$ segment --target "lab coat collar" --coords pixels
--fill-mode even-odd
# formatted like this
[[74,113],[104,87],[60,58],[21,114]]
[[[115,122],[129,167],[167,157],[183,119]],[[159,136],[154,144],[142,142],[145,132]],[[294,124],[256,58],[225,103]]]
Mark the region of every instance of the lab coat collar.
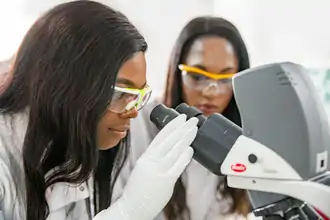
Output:
[[[50,211],[54,211],[64,207],[70,204],[87,198],[93,193],[93,189],[92,187],[93,181],[91,177],[87,181],[80,184],[74,184],[62,182],[56,183],[52,186],[48,187],[46,191],[46,199],[49,206]],[[55,171],[56,168],[55,168],[51,170],[45,175],[45,179],[47,179],[51,173]]]
[[46,199],[48,203],[49,207],[49,209],[51,212],[62,208],[74,202],[76,202],[80,200],[83,200],[89,197],[89,191],[88,187],[86,183],[79,184],[57,183],[54,186],[50,187],[46,190]]

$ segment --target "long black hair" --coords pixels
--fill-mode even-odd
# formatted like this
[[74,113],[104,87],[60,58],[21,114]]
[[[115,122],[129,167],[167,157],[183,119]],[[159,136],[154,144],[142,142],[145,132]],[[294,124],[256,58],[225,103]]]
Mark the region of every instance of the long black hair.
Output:
[[[181,72],[178,68],[179,64],[183,63],[191,46],[195,40],[203,36],[218,36],[227,39],[233,46],[238,59],[239,71],[249,68],[249,56],[244,42],[239,32],[233,24],[223,18],[208,16],[198,17],[192,20],[184,27],[179,36],[173,49],[169,66],[165,96],[163,102],[169,107],[174,108],[181,103],[185,101],[183,98]],[[168,219],[173,220],[187,218],[187,214],[186,195],[184,186],[180,177],[175,186],[174,193],[170,201],[165,208],[165,213]],[[226,186],[226,182],[220,183],[219,188],[224,188],[220,192],[225,196],[230,196],[233,200],[233,204],[230,211],[246,214],[246,196],[244,190],[233,189]],[[241,127],[241,118],[234,98],[233,96],[230,102],[222,114],[229,119]]]
[[10,83],[0,98],[0,111],[4,114],[12,114],[28,110],[28,124],[23,146],[23,156],[26,190],[26,214],[27,220],[42,220],[48,216],[49,210],[45,197],[45,190],[51,185],[58,182],[81,183],[85,181],[94,173],[96,199],[96,213],[110,205],[113,182],[119,171],[114,174],[113,168],[120,169],[124,161],[127,150],[127,139],[123,140],[117,147],[104,152],[98,150],[96,138],[97,124],[106,111],[108,105],[111,100],[118,72],[121,66],[136,53],[146,51],[147,45],[144,39],[138,31],[123,14],[97,2],[89,1],[75,1],[58,5],[49,11],[36,21],[27,33],[16,55],[12,68]]

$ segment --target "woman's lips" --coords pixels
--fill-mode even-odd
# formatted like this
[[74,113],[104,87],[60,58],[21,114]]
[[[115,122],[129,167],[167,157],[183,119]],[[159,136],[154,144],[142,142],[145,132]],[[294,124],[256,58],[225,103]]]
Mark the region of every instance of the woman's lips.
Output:
[[217,106],[210,104],[204,104],[200,105],[197,105],[196,107],[205,114],[208,115],[212,114],[218,111],[216,110],[218,109]]
[[125,138],[127,134],[127,130],[129,129],[124,130],[126,129],[115,129],[109,128],[109,131],[114,134],[119,136],[121,138]]

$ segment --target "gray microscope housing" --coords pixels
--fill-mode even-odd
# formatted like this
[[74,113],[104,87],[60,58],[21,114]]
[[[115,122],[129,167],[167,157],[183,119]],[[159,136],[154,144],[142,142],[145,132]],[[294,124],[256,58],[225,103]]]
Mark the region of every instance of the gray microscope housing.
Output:
[[[330,168],[329,158],[330,154],[330,139],[328,119],[326,112],[315,87],[306,69],[300,65],[288,62],[284,62],[261,66],[243,71],[234,76],[233,81],[233,89],[235,98],[241,115],[243,135],[255,140],[261,143],[276,152],[294,168],[304,180],[309,180],[321,175]],[[260,192],[249,191],[249,195],[254,209],[258,208],[265,205],[265,200],[277,202],[286,196]]]

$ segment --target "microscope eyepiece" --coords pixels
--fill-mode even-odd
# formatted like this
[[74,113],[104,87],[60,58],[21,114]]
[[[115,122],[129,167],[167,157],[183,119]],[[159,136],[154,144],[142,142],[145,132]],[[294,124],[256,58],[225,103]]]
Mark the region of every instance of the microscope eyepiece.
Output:
[[198,119],[199,121],[197,125],[199,128],[205,122],[206,118],[201,111],[194,107],[192,107],[186,104],[187,103],[183,103],[179,105],[174,109],[181,114],[186,114],[187,116],[187,120],[188,120],[193,117],[199,118]]
[[195,117],[202,114],[202,112],[201,112],[197,109],[193,107],[191,107],[185,103],[182,103],[176,107],[175,110],[180,113],[186,114],[188,118]]
[[163,104],[159,104],[153,109],[150,115],[150,120],[154,123],[156,127],[160,130],[164,127],[172,120],[178,116],[179,116],[179,113],[174,110],[175,109],[168,108],[164,105]]

